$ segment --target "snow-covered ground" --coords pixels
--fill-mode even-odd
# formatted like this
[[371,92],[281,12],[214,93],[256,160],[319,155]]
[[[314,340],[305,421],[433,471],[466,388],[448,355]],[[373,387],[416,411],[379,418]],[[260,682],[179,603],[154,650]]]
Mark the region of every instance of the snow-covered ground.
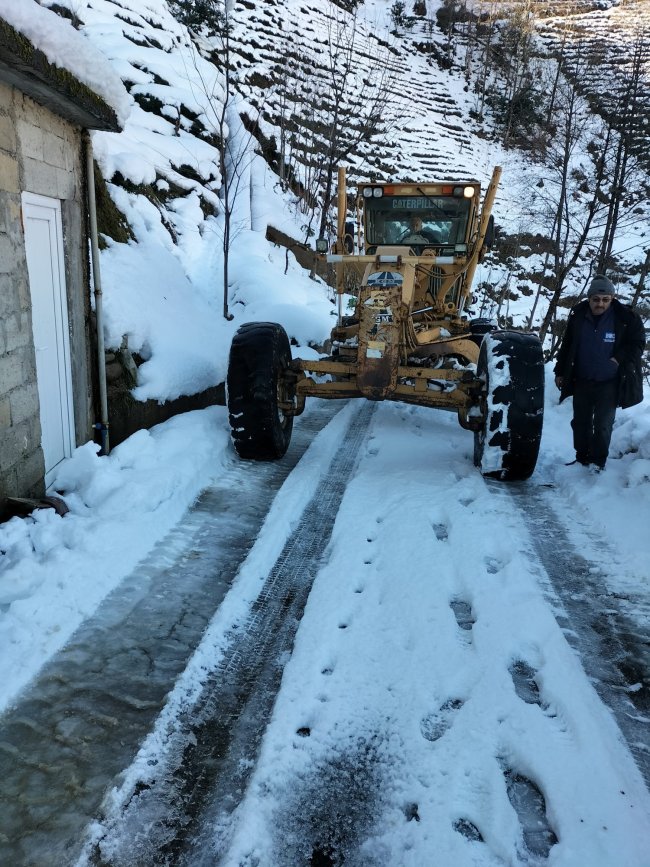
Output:
[[[330,556],[314,584],[250,790],[235,822],[235,839],[224,865],[303,864],[305,839],[315,842],[337,800],[339,815],[349,809],[353,822],[365,816],[365,834],[350,864],[416,866],[435,862],[444,865],[539,863],[522,845],[521,820],[506,795],[507,778],[514,773],[533,779],[544,794],[549,821],[560,842],[548,858],[551,865],[647,865],[648,794],[613,725],[556,622],[540,581],[521,515],[504,489],[496,494],[471,467],[467,437],[455,428],[455,419],[393,404],[380,407],[356,474],[347,489],[334,530]],[[617,462],[608,479],[553,472],[553,464],[564,457],[557,436],[565,414],[551,411],[547,448],[537,480],[556,479],[560,498],[581,487],[596,508],[578,514],[598,526],[609,509],[633,516],[615,490],[625,487],[625,461]],[[513,685],[512,664],[528,666],[540,688],[539,703],[524,700]],[[639,521],[629,567],[642,566],[636,580],[643,583],[650,551]],[[472,823],[483,839],[470,841],[458,829],[461,823]],[[598,549],[581,553],[599,564]]]
[[[609,711],[602,704],[555,619],[521,514],[504,486],[487,485],[471,462],[471,438],[449,414],[385,403],[376,412],[368,440],[338,515],[327,560],[315,581],[250,791],[237,817],[230,864],[276,863],[278,805],[334,755],[365,741],[377,753],[386,814],[381,828],[371,827],[367,863],[421,865],[433,846],[445,865],[514,863],[522,830],[505,794],[506,773],[524,774],[545,793],[551,827],[560,840],[548,863],[600,867],[643,865],[650,814],[650,798]],[[1,575],[0,653],[5,664],[1,696],[3,707],[15,702],[39,668],[111,589],[121,584],[232,455],[225,408],[215,407],[175,418],[151,430],[137,433],[104,458],[88,443],[62,465],[56,481],[71,510],[63,519],[49,509],[0,525]],[[549,377],[542,455],[529,485],[548,485],[560,519],[575,522],[584,559],[596,565],[615,592],[646,600],[650,546],[646,527],[650,504],[650,408],[648,402],[619,414],[606,473],[594,475],[584,468],[563,466],[570,457],[570,406],[559,405]],[[225,631],[250,608],[259,589],[259,569],[269,568],[316,483],[306,468],[288,483],[301,489],[283,494],[170,701],[171,707],[198,684],[209,658],[223,652]],[[540,704],[526,704],[517,696],[509,668],[518,661],[530,666],[540,687]],[[334,421],[318,436],[316,455],[332,454],[341,438],[341,423]],[[475,623],[465,634],[454,620],[451,601],[465,605]],[[459,820],[471,822],[485,842],[470,842],[453,828]],[[420,821],[406,822],[395,804],[416,804]],[[593,547],[584,549],[584,527],[593,531]],[[616,552],[615,564],[602,563],[602,550]]]

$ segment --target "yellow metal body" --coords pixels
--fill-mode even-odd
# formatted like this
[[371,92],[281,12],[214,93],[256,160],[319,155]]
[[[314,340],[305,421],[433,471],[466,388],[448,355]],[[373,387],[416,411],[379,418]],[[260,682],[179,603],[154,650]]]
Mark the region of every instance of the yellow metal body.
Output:
[[[468,414],[478,403],[480,386],[475,373],[479,350],[464,313],[476,268],[484,253],[490,214],[502,170],[496,167],[481,207],[480,186],[476,181],[438,184],[364,184],[359,188],[357,200],[358,255],[345,253],[347,195],[343,168],[339,172],[337,241],[327,260],[335,267],[337,292],[356,294],[355,316],[341,317],[330,338],[336,353],[320,361],[295,359],[292,365],[295,382],[295,402],[285,410],[299,414],[308,395],[329,398],[363,397],[373,400],[394,400],[457,411],[463,427],[476,426]],[[424,215],[431,225],[449,233],[445,241],[410,235],[396,243],[387,236],[409,218],[411,206],[415,209],[412,216]],[[423,243],[410,243],[410,238]]]

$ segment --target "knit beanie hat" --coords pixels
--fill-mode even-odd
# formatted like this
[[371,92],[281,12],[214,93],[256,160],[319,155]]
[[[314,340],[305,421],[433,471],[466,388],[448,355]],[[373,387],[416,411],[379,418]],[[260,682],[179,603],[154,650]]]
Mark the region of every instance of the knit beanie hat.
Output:
[[615,296],[615,288],[612,282],[605,276],[601,274],[596,274],[593,279],[589,287],[587,294],[588,298],[594,295],[608,295]]

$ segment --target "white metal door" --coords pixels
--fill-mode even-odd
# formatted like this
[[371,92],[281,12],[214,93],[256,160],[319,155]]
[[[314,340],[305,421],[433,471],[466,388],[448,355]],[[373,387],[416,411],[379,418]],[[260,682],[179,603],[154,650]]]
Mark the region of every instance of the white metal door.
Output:
[[22,199],[26,254],[31,294],[33,335],[36,354],[36,365],[43,449],[46,473],[45,478],[46,486],[51,483],[55,468],[64,458],[71,456],[75,441],[68,322],[62,237],[61,204],[56,200],[23,192]]

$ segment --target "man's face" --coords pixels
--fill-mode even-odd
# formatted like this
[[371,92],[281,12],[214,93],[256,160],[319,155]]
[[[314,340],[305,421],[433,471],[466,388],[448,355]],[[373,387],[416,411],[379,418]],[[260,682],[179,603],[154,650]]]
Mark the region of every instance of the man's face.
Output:
[[589,297],[589,303],[591,311],[595,315],[599,315],[606,311],[611,303],[613,296],[604,294],[596,294]]
[[412,231],[419,232],[422,228],[422,219],[419,217],[411,217],[411,227]]

